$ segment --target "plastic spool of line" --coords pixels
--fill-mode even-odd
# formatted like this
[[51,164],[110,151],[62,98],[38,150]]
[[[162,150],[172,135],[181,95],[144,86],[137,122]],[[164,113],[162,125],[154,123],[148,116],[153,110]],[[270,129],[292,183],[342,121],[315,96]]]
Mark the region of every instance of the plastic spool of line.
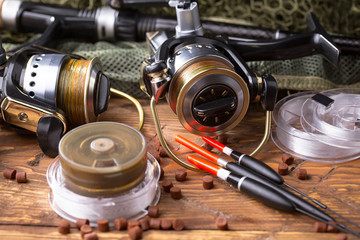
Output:
[[283,151],[301,159],[322,162],[343,162],[353,160],[360,157],[360,89],[335,89],[322,92],[304,92],[291,95],[281,100],[277,103],[273,112],[274,126],[271,133],[273,142]]
[[160,167],[157,161],[147,151],[145,138],[138,130],[123,124],[111,122],[97,122],[80,126],[67,133],[61,140],[59,144],[59,155],[49,166],[47,172],[47,179],[50,186],[49,200],[52,207],[60,216],[72,222],[79,218],[89,219],[92,225],[96,225],[96,221],[100,219],[108,219],[111,224],[115,218],[124,217],[128,219],[136,219],[146,215],[148,206],[157,204],[160,197],[160,189],[158,185],[160,174]]

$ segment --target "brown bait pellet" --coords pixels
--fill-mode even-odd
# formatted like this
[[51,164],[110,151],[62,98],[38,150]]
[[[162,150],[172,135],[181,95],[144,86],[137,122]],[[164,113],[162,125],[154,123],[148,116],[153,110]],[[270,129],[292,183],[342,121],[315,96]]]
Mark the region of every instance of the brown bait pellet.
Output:
[[213,182],[213,177],[211,175],[207,175],[203,177],[203,188],[206,189],[212,189],[214,185]]
[[336,236],[336,240],[347,240],[347,234],[343,233],[338,234]]
[[168,157],[168,155],[164,148],[161,146],[160,145],[159,152],[158,150],[160,157]]
[[[326,233],[327,232],[333,233],[337,233],[340,231],[338,229],[333,226],[329,225],[327,225]],[[334,221],[330,221],[332,222],[328,222],[336,226],[336,223]]]
[[287,175],[288,173],[288,165],[284,163],[280,162],[282,163],[279,163],[278,169],[278,173],[281,175]]
[[114,220],[114,225],[115,229],[119,231],[122,230],[126,230],[128,225],[128,222],[126,218],[118,218]]
[[129,229],[136,226],[139,226],[139,221],[135,220],[132,220],[128,222],[127,229]]
[[220,230],[227,230],[228,228],[228,223],[226,218],[222,217],[217,217],[216,222],[216,227]]
[[282,162],[288,165],[289,165],[293,164],[294,160],[294,158],[288,153],[283,153],[282,156]]
[[150,228],[153,229],[159,230],[161,226],[161,220],[156,218],[151,218],[149,222]]
[[93,232],[92,226],[91,228],[88,224],[83,224],[80,228],[80,233],[82,238],[84,238],[84,235],[88,234],[92,232]]
[[163,190],[166,192],[170,192],[170,190],[173,186],[173,184],[171,180],[163,180],[162,183]]
[[97,221],[98,229],[101,232],[108,232],[109,230],[109,221],[106,219],[101,219]]
[[211,151],[213,148],[214,147],[209,144],[205,142],[200,146],[206,150]]
[[327,228],[327,224],[323,222],[316,221],[314,225],[314,231],[317,232],[326,232]]
[[26,183],[27,181],[27,179],[26,172],[17,172],[16,175],[16,181],[19,183]]
[[187,176],[187,171],[185,170],[176,170],[175,173],[175,179],[180,182],[182,182],[186,180]]
[[163,168],[160,167],[160,178],[158,179],[162,179],[163,178],[165,173],[163,169]]
[[226,134],[222,134],[218,136],[217,137],[217,141],[222,144],[225,145],[227,144],[228,139],[228,135]]
[[133,227],[129,229],[128,230],[128,234],[131,240],[135,240],[143,238],[142,237],[143,230],[138,226],[134,226],[136,227]]
[[182,193],[180,188],[178,187],[172,187],[170,190],[171,196],[173,199],[178,200],[182,198]]
[[99,239],[96,233],[94,232],[89,233],[84,235],[84,240],[98,240]]
[[150,228],[149,221],[147,218],[143,218],[139,220],[139,224],[141,229],[144,231],[148,230]]
[[157,206],[149,206],[148,209],[148,216],[151,217],[155,218],[159,216],[159,207]]
[[63,219],[58,223],[58,232],[62,234],[69,234],[70,232],[70,224],[67,220]]
[[304,169],[301,168],[297,170],[296,173],[297,178],[301,180],[306,180],[308,176],[307,175],[307,171],[308,170]]
[[85,224],[89,225],[89,220],[87,219],[77,219],[75,224],[78,229],[80,230],[81,226],[85,225]]
[[171,220],[166,219],[162,219],[161,222],[161,229],[164,230],[170,230],[172,228],[172,224]]
[[16,173],[17,171],[15,169],[9,168],[5,168],[3,172],[3,176],[8,179],[15,179]]
[[179,231],[183,230],[185,226],[184,227],[184,223],[183,220],[179,219],[176,219],[172,221],[172,228],[177,231]]

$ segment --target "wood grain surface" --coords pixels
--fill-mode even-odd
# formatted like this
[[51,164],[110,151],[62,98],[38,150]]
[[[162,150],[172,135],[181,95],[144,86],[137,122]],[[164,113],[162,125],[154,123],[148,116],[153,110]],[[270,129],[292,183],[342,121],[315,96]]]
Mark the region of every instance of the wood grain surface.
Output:
[[[160,163],[165,172],[163,179],[168,179],[182,189],[183,198],[179,200],[172,199],[169,193],[162,192],[159,204],[160,212],[159,219],[173,219],[178,218],[184,220],[186,231],[173,231],[151,230],[144,232],[143,239],[332,239],[336,239],[337,234],[331,233],[314,233],[314,226],[315,220],[298,213],[285,213],[272,209],[249,197],[236,191],[230,186],[219,179],[215,178],[213,189],[205,190],[202,186],[202,177],[206,174],[188,171],[187,181],[177,182],[174,176],[176,169],[183,169],[168,158],[161,158]],[[25,171],[28,175],[28,183],[20,184],[13,180],[5,179],[1,174],[0,181],[0,239],[81,239],[79,232],[74,226],[71,230],[71,234],[62,235],[57,232],[57,225],[61,218],[51,209],[48,199],[49,188],[46,178],[46,170],[52,159],[44,155],[38,146],[35,135],[12,127],[6,123],[0,122],[0,169],[1,173],[5,168],[14,168],[20,171]],[[292,171],[285,178],[286,182],[325,204],[332,209],[360,225],[360,159],[344,163],[318,163],[297,159],[291,167]],[[246,153],[252,152],[260,141],[263,134],[265,113],[256,106],[252,106],[242,122],[234,129],[227,133],[228,137],[228,145],[234,149]],[[174,141],[175,134],[180,134],[200,145],[202,144],[201,138],[191,134],[183,128],[166,102],[161,102],[157,106],[163,131],[167,141],[176,155],[183,159],[192,152]],[[114,121],[124,123],[136,127],[138,123],[138,117],[135,107],[126,100],[118,98],[112,98],[108,110],[101,116],[100,121]],[[156,135],[148,100],[140,100],[145,112],[145,124],[142,131],[148,142],[148,152],[155,153],[154,140]],[[276,170],[281,160],[282,152],[270,140],[257,157]],[[127,233],[113,230],[111,232],[98,234],[101,239],[128,239]],[[229,230],[223,231],[216,229],[215,220],[219,215],[228,219]],[[310,177],[306,180],[297,180],[295,170],[300,167],[306,169]],[[348,239],[356,238],[348,234]],[[224,155],[220,155],[226,159],[230,159]],[[214,153],[220,154],[216,149]]]

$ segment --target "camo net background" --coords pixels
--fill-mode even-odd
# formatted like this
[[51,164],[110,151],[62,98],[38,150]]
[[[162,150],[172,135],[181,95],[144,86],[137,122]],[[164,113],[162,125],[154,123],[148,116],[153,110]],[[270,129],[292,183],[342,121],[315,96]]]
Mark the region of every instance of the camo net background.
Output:
[[[267,28],[297,31],[297,32],[306,31],[306,13],[310,11],[315,14],[324,28],[329,32],[351,36],[360,37],[360,0],[339,1],[335,0],[239,0],[198,0],[202,18],[212,18]],[[360,87],[360,56],[342,56],[340,69],[336,69],[321,56],[312,56],[294,60],[249,62],[250,67],[259,74],[266,73],[273,74],[276,78],[281,89],[305,90],[317,89],[321,90],[339,87]],[[112,86],[136,97],[146,97],[138,88],[139,70],[142,60],[146,58],[147,50],[145,43],[126,42],[106,43],[108,42],[85,43],[74,40],[60,40],[56,49],[81,55],[88,58],[99,57],[103,65],[104,71],[112,80]],[[42,0],[39,2],[63,5],[80,8],[93,8],[104,5],[104,1],[98,0]],[[28,35],[24,35],[2,32],[3,41],[8,43],[21,42],[28,40]],[[143,12],[166,15],[174,14],[173,9],[169,8],[139,9]],[[9,49],[15,45],[5,43],[4,48]],[[40,0],[31,0],[38,3]]]

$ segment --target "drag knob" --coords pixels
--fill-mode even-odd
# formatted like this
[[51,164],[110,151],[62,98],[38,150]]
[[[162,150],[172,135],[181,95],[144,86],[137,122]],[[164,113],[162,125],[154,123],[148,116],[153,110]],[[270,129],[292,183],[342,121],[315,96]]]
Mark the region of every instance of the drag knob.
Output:
[[96,117],[97,116],[101,113],[102,113],[107,110],[110,93],[110,81],[108,77],[100,72],[98,75],[98,80],[95,98],[94,109]]
[[195,97],[193,104],[193,115],[196,120],[200,123],[205,126],[217,126],[222,124],[228,121],[234,114],[236,110],[237,106],[237,99],[236,95],[232,89],[225,85],[218,84],[208,86],[199,92]]
[[63,123],[57,118],[52,116],[44,116],[39,120],[36,134],[37,136],[38,143],[42,151],[48,156],[53,158],[57,156],[58,154],[58,145],[62,136],[64,129]]

